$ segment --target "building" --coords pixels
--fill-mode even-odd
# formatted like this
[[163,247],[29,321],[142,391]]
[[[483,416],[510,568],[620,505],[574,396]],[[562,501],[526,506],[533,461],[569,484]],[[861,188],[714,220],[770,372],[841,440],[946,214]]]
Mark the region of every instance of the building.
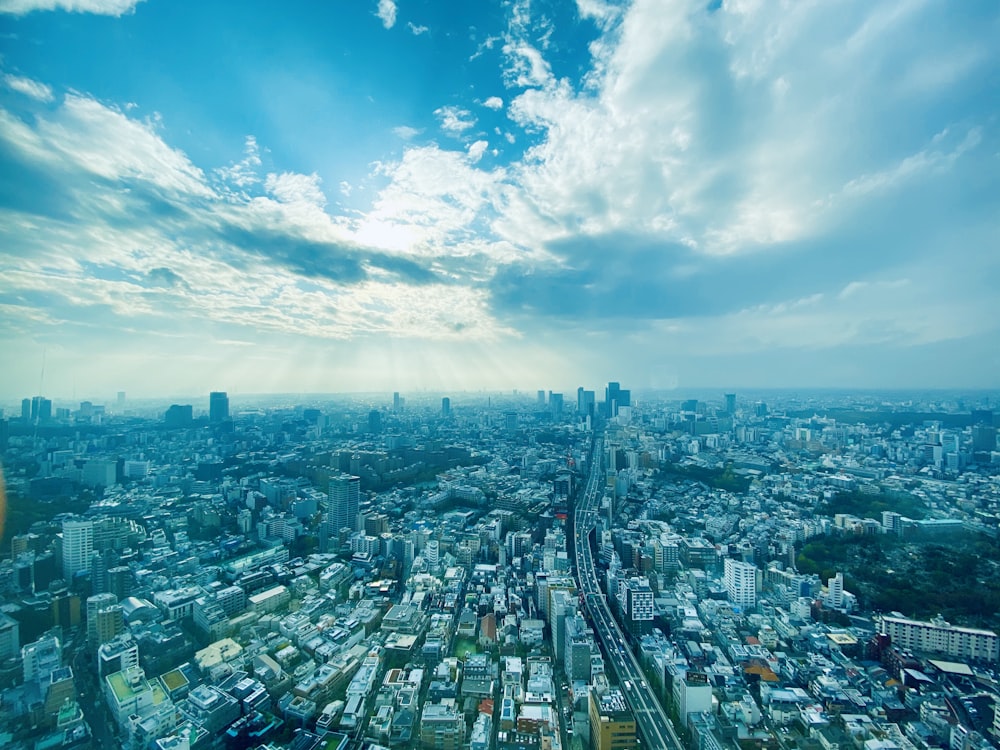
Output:
[[879,632],[890,637],[892,643],[900,648],[921,652],[940,654],[953,658],[998,662],[1000,658],[1000,637],[993,631],[952,626],[940,617],[927,621],[910,620],[897,614],[879,617]]
[[446,417],[450,416],[451,410],[451,403],[449,397],[443,397],[441,404],[441,412],[443,417]]
[[602,695],[598,695],[595,690],[590,692],[589,709],[592,750],[632,750],[638,748],[635,718],[628,708],[621,690],[613,689]]
[[427,750],[459,750],[465,743],[465,721],[463,713],[457,710],[454,704],[454,699],[447,699],[440,703],[431,703],[425,704],[420,721],[420,746]]
[[330,478],[327,517],[328,530],[334,534],[345,528],[355,531],[359,530],[360,477],[344,474]]
[[20,652],[19,631],[19,622],[5,613],[0,612],[0,661],[12,658],[17,658]]
[[754,609],[756,605],[757,577],[757,567],[753,564],[727,558],[724,563],[724,582],[729,602],[744,611],[748,611]]
[[183,427],[190,426],[193,420],[193,408],[191,404],[184,405],[172,404],[166,411],[164,415],[164,422],[169,427]]
[[123,610],[118,603],[118,598],[112,593],[100,593],[87,598],[86,605],[87,638],[90,645],[95,647],[109,640],[122,631],[124,624]]
[[229,419],[229,399],[226,392],[211,392],[209,399],[209,412],[210,422],[215,423],[220,423]]
[[63,521],[62,528],[62,565],[63,577],[68,582],[72,581],[73,577],[77,572],[89,570],[91,554],[93,552],[94,534],[93,522],[88,520],[81,520],[68,519]]
[[654,604],[654,595],[647,578],[633,577],[628,579],[620,579],[618,596],[624,615],[624,624],[631,632],[638,637],[651,633],[655,611]]
[[60,640],[53,636],[44,636],[35,642],[25,645],[21,650],[23,677],[25,683],[35,680],[45,684],[48,680],[51,674],[62,666],[62,653]]
[[139,663],[138,645],[133,639],[130,633],[123,632],[108,642],[101,644],[97,652],[98,674],[101,678],[117,672],[122,672],[133,667],[138,667]]

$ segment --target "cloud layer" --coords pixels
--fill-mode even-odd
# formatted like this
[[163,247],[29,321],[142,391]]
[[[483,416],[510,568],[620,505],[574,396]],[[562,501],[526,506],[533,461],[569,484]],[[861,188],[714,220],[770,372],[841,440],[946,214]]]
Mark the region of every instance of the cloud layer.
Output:
[[[416,346],[448,359],[465,347],[515,353],[559,350],[548,371],[571,377],[600,361],[594,350],[631,348],[633,377],[683,369],[705,382],[732,382],[735,363],[746,362],[748,378],[760,386],[766,359],[818,384],[881,384],[885,358],[935,359],[920,352],[953,351],[927,378],[929,384],[993,382],[1000,344],[994,293],[1000,282],[1000,138],[991,102],[999,99],[1000,57],[992,43],[1000,18],[994,8],[962,10],[916,1],[776,4],[579,0],[573,29],[589,31],[586,66],[567,76],[557,23],[511,3],[505,29],[473,56],[493,54],[501,89],[453,93],[429,106],[430,127],[386,123],[387,151],[372,154],[366,201],[348,209],[337,200],[359,200],[354,185],[327,167],[300,172],[264,163],[260,133],[238,135],[244,154],[222,166],[208,166],[170,142],[168,114],[143,118],[115,104],[10,71],[2,78],[10,96],[0,110],[0,253],[0,311],[9,342],[30,340],[69,349],[71,339],[111,342],[130,330],[181,342],[208,329],[222,342],[259,341],[278,352],[282,339],[340,347],[383,339],[412,355]],[[0,7],[11,14],[46,8],[119,14],[135,7],[128,2],[8,2]],[[376,12],[386,30],[396,24],[396,3],[380,0]]]

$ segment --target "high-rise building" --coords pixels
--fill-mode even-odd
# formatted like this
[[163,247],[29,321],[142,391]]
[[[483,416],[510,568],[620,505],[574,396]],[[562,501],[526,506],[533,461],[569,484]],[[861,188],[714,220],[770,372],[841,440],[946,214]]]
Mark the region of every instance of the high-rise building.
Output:
[[[35,396],[30,399],[28,413],[28,421],[33,422],[45,422],[51,420],[52,416],[52,401],[42,396]],[[22,401],[22,417],[26,416],[25,415],[25,400]]]
[[164,421],[168,427],[182,427],[189,426],[193,420],[193,409],[192,405],[184,405],[172,404],[166,411],[164,415]]
[[117,408],[120,412],[124,409],[126,400],[126,391],[118,391],[117,394]]
[[546,401],[545,390],[537,390],[537,405],[541,407],[545,405]]
[[399,412],[401,405],[401,401],[399,392],[393,392],[393,412]]
[[757,567],[750,563],[727,558],[724,563],[724,583],[730,603],[745,611],[752,610],[756,605],[757,577]]
[[629,709],[621,690],[613,689],[602,695],[598,695],[596,691],[591,691],[589,698],[589,712],[592,750],[633,750],[638,748],[635,717]]
[[229,419],[229,399],[226,392],[210,392],[209,410],[210,422],[215,423],[219,423]]
[[835,576],[827,579],[828,589],[827,601],[830,607],[837,609],[844,607],[844,581],[842,572],[837,572]]
[[[98,631],[99,626],[103,625],[103,635],[109,628],[108,620],[110,616],[106,614],[104,618],[99,617],[99,612],[106,610],[117,605],[118,597],[111,593],[101,593],[87,597],[86,605],[87,639],[91,646],[96,646],[114,636],[120,630],[110,634],[107,638],[100,639]],[[120,620],[122,615],[121,608],[118,606],[118,615]]]
[[611,417],[617,416],[621,390],[619,382],[609,382],[606,388],[605,401],[605,410],[606,416]]
[[80,571],[89,570],[91,555],[93,551],[94,533],[93,521],[80,519],[68,519],[63,521],[62,528],[62,567],[64,579],[68,582],[72,581],[74,574]]
[[655,612],[653,591],[650,586],[648,578],[640,577],[619,580],[619,599],[624,615],[624,624],[635,636],[639,637],[651,633]]
[[0,612],[0,659],[16,658],[20,653],[19,630],[19,622],[5,613]]
[[552,413],[559,416],[563,410],[563,393],[556,393],[549,391],[549,408]]
[[731,393],[725,394],[726,412],[727,414],[731,415],[735,414],[736,408],[736,394]]
[[377,434],[381,433],[382,429],[381,412],[377,410],[370,410],[368,418],[368,430],[370,433]]
[[451,410],[451,403],[449,397],[443,397],[441,403],[441,410],[442,416],[446,417],[450,416]]
[[327,522],[330,533],[335,534],[345,527],[355,532],[359,529],[360,477],[345,474],[341,474],[330,478],[327,517]]

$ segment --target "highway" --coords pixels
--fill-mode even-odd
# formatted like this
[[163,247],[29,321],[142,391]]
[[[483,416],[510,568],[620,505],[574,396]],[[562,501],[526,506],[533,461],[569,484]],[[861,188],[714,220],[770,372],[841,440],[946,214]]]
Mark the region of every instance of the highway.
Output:
[[594,530],[605,485],[603,466],[603,436],[599,433],[594,439],[589,476],[583,493],[578,497],[574,517],[574,547],[578,582],[597,637],[608,659],[608,665],[617,677],[623,694],[635,717],[637,730],[647,747],[684,749],[673,726],[646,680],[641,668],[624,638],[598,582],[589,535]]

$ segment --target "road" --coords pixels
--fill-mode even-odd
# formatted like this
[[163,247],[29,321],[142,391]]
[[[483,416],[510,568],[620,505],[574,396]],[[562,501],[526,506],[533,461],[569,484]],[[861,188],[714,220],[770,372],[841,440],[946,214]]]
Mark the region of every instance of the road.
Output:
[[589,536],[595,527],[605,483],[603,464],[603,435],[595,436],[587,485],[577,501],[574,517],[574,540],[575,558],[578,581],[596,635],[608,659],[608,665],[617,677],[623,694],[635,718],[638,732],[647,747],[684,749],[673,726],[646,680],[613,615],[598,582]]

